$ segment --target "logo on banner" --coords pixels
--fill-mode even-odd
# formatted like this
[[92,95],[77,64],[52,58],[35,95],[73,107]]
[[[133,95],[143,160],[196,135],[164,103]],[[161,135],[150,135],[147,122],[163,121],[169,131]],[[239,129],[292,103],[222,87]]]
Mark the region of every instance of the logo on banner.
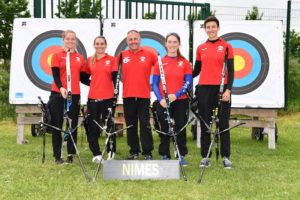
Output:
[[220,37],[232,45],[234,54],[234,81],[232,91],[233,94],[238,95],[249,93],[257,89],[265,80],[268,74],[269,70],[269,58],[268,54],[266,50],[259,40],[248,34],[237,32],[231,32],[223,35]]
[[[42,33],[34,38],[28,46],[25,52],[24,59],[24,65],[25,71],[28,77],[33,84],[39,88],[45,90],[49,91],[51,87],[51,84],[53,80],[51,68],[51,60],[54,53],[60,51],[62,48],[63,44],[61,36],[63,32],[62,30],[53,30]],[[79,39],[77,37],[77,52],[82,55],[86,58],[87,57],[85,48]],[[80,61],[79,57],[75,60]]]

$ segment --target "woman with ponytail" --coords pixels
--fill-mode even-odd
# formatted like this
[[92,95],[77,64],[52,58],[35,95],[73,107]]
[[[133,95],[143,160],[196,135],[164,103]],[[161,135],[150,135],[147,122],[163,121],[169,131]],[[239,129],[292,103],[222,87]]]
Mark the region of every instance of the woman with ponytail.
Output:
[[[188,98],[186,94],[186,90],[190,89],[192,85],[192,69],[191,65],[188,60],[185,59],[180,52],[179,48],[180,46],[180,38],[178,34],[174,33],[170,33],[170,34],[166,36],[166,40],[165,44],[167,51],[167,55],[162,58],[162,64],[166,81],[168,97],[171,104],[169,108],[170,115],[175,121],[175,131],[178,135],[177,136],[177,141],[179,150],[181,157],[181,165],[186,166],[189,164],[185,161],[184,157],[188,152],[186,144],[186,129],[183,129],[180,133],[178,132],[187,122]],[[157,110],[158,118],[162,132],[168,133],[169,127],[165,110],[167,106],[162,88],[161,81],[161,76],[158,64],[154,67],[153,78],[153,82],[152,87],[155,94],[159,102],[157,105]],[[163,160],[168,160],[171,158],[169,146],[170,146],[170,135],[159,134],[160,138],[159,153],[162,157]]]
[[[93,162],[98,163],[102,160],[102,157],[98,141],[100,134],[101,130],[94,121],[94,120],[103,126],[107,125],[107,131],[112,133],[113,125],[111,119],[108,119],[107,124],[104,123],[109,113],[109,109],[112,108],[113,103],[114,89],[114,81],[116,76],[117,70],[113,70],[113,63],[114,57],[109,55],[105,52],[107,47],[107,43],[105,37],[101,36],[95,37],[94,44],[95,52],[93,56],[89,57],[86,63],[86,72],[88,80],[91,76],[90,84],[89,82],[90,88],[88,98],[87,108],[88,112],[88,140],[90,149],[94,156],[92,160]],[[108,155],[108,159],[113,159],[115,155],[116,147],[116,140],[115,135],[111,136],[112,140],[112,145],[108,144],[107,149]]]

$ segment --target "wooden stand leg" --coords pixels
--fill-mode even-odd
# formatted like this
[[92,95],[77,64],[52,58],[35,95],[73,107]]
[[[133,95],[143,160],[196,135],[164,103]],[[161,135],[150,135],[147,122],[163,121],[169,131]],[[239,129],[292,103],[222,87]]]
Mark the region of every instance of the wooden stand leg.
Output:
[[[16,137],[17,141],[16,140],[17,144],[23,144],[25,143],[24,136],[24,124],[19,124],[18,120],[19,121],[18,119],[17,122],[17,139]],[[25,114],[21,113],[19,113],[18,116],[18,118],[25,117]]]
[[271,118],[268,120],[272,122],[272,127],[270,127],[266,130],[268,130],[268,145],[269,149],[275,149],[275,119],[273,118]]

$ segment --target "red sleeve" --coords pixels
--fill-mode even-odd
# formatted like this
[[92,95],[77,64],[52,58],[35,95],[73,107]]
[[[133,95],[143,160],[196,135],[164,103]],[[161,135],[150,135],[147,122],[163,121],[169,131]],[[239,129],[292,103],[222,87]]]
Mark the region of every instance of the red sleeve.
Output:
[[231,44],[228,43],[228,59],[233,59],[234,57],[233,49],[231,45]]
[[157,61],[158,63],[158,58],[153,52],[152,54],[152,58],[153,66],[156,65]]
[[185,59],[184,62],[184,68],[185,66],[184,70],[184,74],[192,74],[192,67],[190,63],[190,62]]
[[81,64],[80,72],[85,72],[85,60],[83,56],[81,56],[82,63]]
[[118,67],[120,58],[120,53],[115,57],[114,58],[112,67],[112,71],[118,71]]
[[196,61],[201,61],[201,56],[200,45],[199,45],[196,52]]
[[51,61],[51,67],[59,67],[60,68],[59,56],[58,55],[60,54],[56,53],[54,54],[53,55]]
[[85,71],[87,74],[91,74],[90,66],[91,58],[92,57],[89,57],[86,62],[85,65]]
[[111,56],[110,61],[111,61],[112,71],[118,71],[118,68],[115,68],[115,63],[116,59],[115,61],[116,57]]
[[153,75],[160,75],[159,66],[157,61],[153,68]]

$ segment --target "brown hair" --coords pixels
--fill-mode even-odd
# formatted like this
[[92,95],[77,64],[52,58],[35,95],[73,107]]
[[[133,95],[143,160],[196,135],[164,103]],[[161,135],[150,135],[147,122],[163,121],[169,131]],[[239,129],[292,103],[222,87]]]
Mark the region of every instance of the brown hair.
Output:
[[[103,36],[97,36],[94,40],[93,44],[95,45],[97,39],[103,39],[106,46],[107,44],[107,42],[105,37]],[[97,53],[95,52],[91,59],[91,60],[90,64],[93,65],[96,61],[97,57]]]
[[[180,36],[178,34],[173,32],[173,33],[168,34],[166,37],[166,42],[170,36],[172,36],[176,37],[180,45],[181,43]],[[181,53],[178,47],[177,52],[177,57],[178,61],[180,58],[184,58],[184,57]]]
[[209,22],[216,22],[218,28],[219,26],[219,20],[214,16],[210,16],[206,18],[204,22],[204,28],[206,28],[206,24]]

